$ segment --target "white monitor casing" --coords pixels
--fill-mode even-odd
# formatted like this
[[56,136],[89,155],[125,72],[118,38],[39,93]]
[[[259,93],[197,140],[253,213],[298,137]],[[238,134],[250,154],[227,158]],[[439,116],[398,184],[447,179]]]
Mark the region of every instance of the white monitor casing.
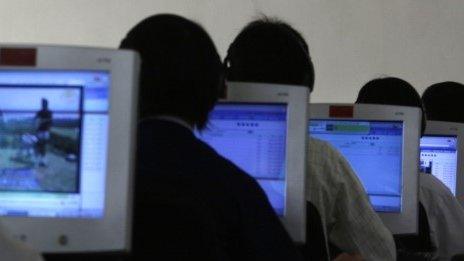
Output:
[[287,119],[288,119],[287,132],[286,157],[286,200],[284,216],[280,218],[285,227],[294,241],[300,243],[304,243],[306,236],[306,206],[305,183],[306,160],[307,120],[306,122],[309,97],[309,91],[307,87],[286,85],[255,83],[233,82],[228,82],[227,102],[247,102],[284,103],[288,104]]
[[136,104],[139,67],[139,59],[137,54],[131,51],[96,48],[55,46],[0,44],[0,53],[7,49],[13,49],[20,52],[25,49],[32,50],[35,54],[35,64],[11,65],[0,62],[0,71],[8,70],[41,71],[47,70],[74,71],[106,71],[110,73],[109,102],[109,113],[107,167],[105,187],[105,206],[103,218],[98,219],[72,218],[19,217],[2,216],[0,220],[13,236],[23,240],[34,248],[46,253],[85,252],[116,251],[130,251],[131,233],[132,199],[132,191],[134,164],[136,113]]
[[456,136],[458,144],[457,148],[458,158],[457,163],[456,192],[456,196],[461,204],[464,206],[464,124],[462,123],[451,122],[435,121],[427,121],[427,125],[425,135],[445,135]]
[[403,125],[402,182],[402,208],[401,213],[393,213],[377,212],[386,226],[394,234],[414,234],[418,233],[418,193],[419,171],[419,151],[421,116],[421,112],[419,108],[399,106],[364,104],[310,104],[309,119],[322,120],[365,120],[388,121],[402,121]]

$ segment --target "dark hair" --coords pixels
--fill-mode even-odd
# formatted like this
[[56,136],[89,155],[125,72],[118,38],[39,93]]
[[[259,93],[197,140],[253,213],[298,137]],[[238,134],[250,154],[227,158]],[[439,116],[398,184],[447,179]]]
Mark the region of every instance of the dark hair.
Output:
[[424,104],[427,115],[428,120],[442,121],[457,122],[464,123],[464,112],[462,108],[462,104],[464,100],[464,85],[456,82],[449,82],[443,82],[432,85],[426,89],[422,96],[422,100]]
[[416,107],[420,108],[422,112],[421,131],[421,135],[425,134],[426,122],[425,114],[420,96],[412,85],[404,80],[392,77],[388,77],[386,78],[382,78],[371,80],[362,87],[358,94],[356,103],[379,104],[388,105],[394,105]]
[[139,52],[142,61],[140,77],[139,104],[139,117],[142,118],[160,115],[167,115],[176,116],[201,129],[206,125],[209,113],[217,100],[223,84],[223,69],[221,61],[213,42],[205,30],[198,24],[177,15],[161,14],[146,18],[129,31],[126,37],[121,43],[120,48],[125,49],[132,49]]
[[239,81],[273,83],[301,85],[307,86],[312,91],[314,83],[314,69],[309,52],[307,44],[301,34],[286,23],[276,19],[263,18],[251,22],[239,33],[230,46],[225,61],[227,80],[232,81]]

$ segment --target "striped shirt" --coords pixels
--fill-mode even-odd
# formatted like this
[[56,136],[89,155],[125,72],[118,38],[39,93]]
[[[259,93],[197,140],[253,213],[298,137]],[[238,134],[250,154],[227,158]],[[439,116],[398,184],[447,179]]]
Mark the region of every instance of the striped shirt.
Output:
[[309,142],[307,192],[307,200],[313,203],[318,210],[321,217],[324,231],[327,239],[344,252],[360,254],[366,260],[396,260],[395,244],[391,233],[385,226],[370,204],[367,194],[359,180],[349,164],[338,151],[326,142],[311,138]]
[[426,212],[429,225],[431,241],[433,245],[437,247],[439,260],[450,260],[454,255],[464,253],[464,210],[460,204],[448,188],[439,180],[434,176],[430,174],[420,173],[420,183],[419,200],[423,205]]

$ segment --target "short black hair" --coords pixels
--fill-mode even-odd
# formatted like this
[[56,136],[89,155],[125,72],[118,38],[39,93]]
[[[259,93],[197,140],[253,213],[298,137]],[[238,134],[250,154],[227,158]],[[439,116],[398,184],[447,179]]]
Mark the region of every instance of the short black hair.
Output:
[[225,61],[227,80],[232,81],[238,81],[300,85],[306,86],[312,91],[314,83],[314,69],[309,52],[308,46],[302,35],[288,24],[280,20],[265,17],[261,19],[250,22],[237,36],[229,47]]
[[462,104],[464,100],[464,84],[448,81],[446,82],[436,83],[426,89],[422,96],[422,100],[424,104],[428,120],[440,121],[444,121],[464,123],[464,113],[462,108]]
[[143,118],[164,115],[180,117],[199,129],[204,128],[207,122],[208,114],[214,106],[223,85],[223,69],[219,55],[213,42],[206,31],[198,24],[180,16],[169,14],[161,14],[149,17],[143,20],[130,30],[120,44],[120,48],[136,50],[141,56],[142,63],[140,76],[139,103],[139,117]]
[[407,106],[420,108],[422,112],[421,131],[421,135],[425,134],[426,122],[425,113],[420,95],[412,85],[406,81],[399,78],[391,77],[387,77],[385,78],[380,78],[372,80],[365,84],[358,93],[356,103],[377,104],[390,105]]

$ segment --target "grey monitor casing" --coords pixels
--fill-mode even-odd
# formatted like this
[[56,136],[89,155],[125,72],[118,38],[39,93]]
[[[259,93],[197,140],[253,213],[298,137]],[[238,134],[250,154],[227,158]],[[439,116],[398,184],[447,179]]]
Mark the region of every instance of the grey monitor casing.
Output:
[[137,54],[131,51],[95,48],[53,46],[0,44],[0,53],[5,48],[24,49],[35,50],[36,56],[35,65],[10,66],[0,65],[0,70],[62,70],[106,71],[110,72],[111,84],[109,88],[110,98],[108,136],[107,166],[105,188],[105,204],[104,217],[100,219],[24,217],[12,217],[8,216],[0,217],[1,221],[13,236],[20,238],[33,247],[43,252],[51,253],[66,252],[119,251],[130,251],[131,234],[132,192],[135,147],[136,105],[139,65],[139,58]]
[[288,104],[288,116],[286,154],[286,206],[284,216],[280,218],[285,227],[294,241],[300,243],[304,243],[306,236],[306,206],[305,183],[306,160],[307,120],[307,110],[309,98],[309,91],[307,87],[286,85],[255,83],[228,82],[227,101],[246,102],[263,102],[270,103],[275,102]]
[[[322,120],[326,119],[339,120],[370,120],[393,121],[403,121],[403,139],[402,168],[403,172],[402,183],[402,209],[401,213],[389,213],[377,212],[384,223],[393,234],[414,234],[418,233],[418,199],[419,165],[419,150],[421,118],[421,112],[419,108],[399,106],[364,104],[310,104],[309,119],[318,119]],[[352,107],[352,115],[344,115],[336,116],[330,113],[331,106],[341,106]]]
[[458,153],[456,185],[456,196],[463,207],[464,205],[464,124],[462,123],[451,122],[433,121],[427,121],[427,125],[425,133],[427,135],[449,135],[457,137],[458,147],[457,145]]

